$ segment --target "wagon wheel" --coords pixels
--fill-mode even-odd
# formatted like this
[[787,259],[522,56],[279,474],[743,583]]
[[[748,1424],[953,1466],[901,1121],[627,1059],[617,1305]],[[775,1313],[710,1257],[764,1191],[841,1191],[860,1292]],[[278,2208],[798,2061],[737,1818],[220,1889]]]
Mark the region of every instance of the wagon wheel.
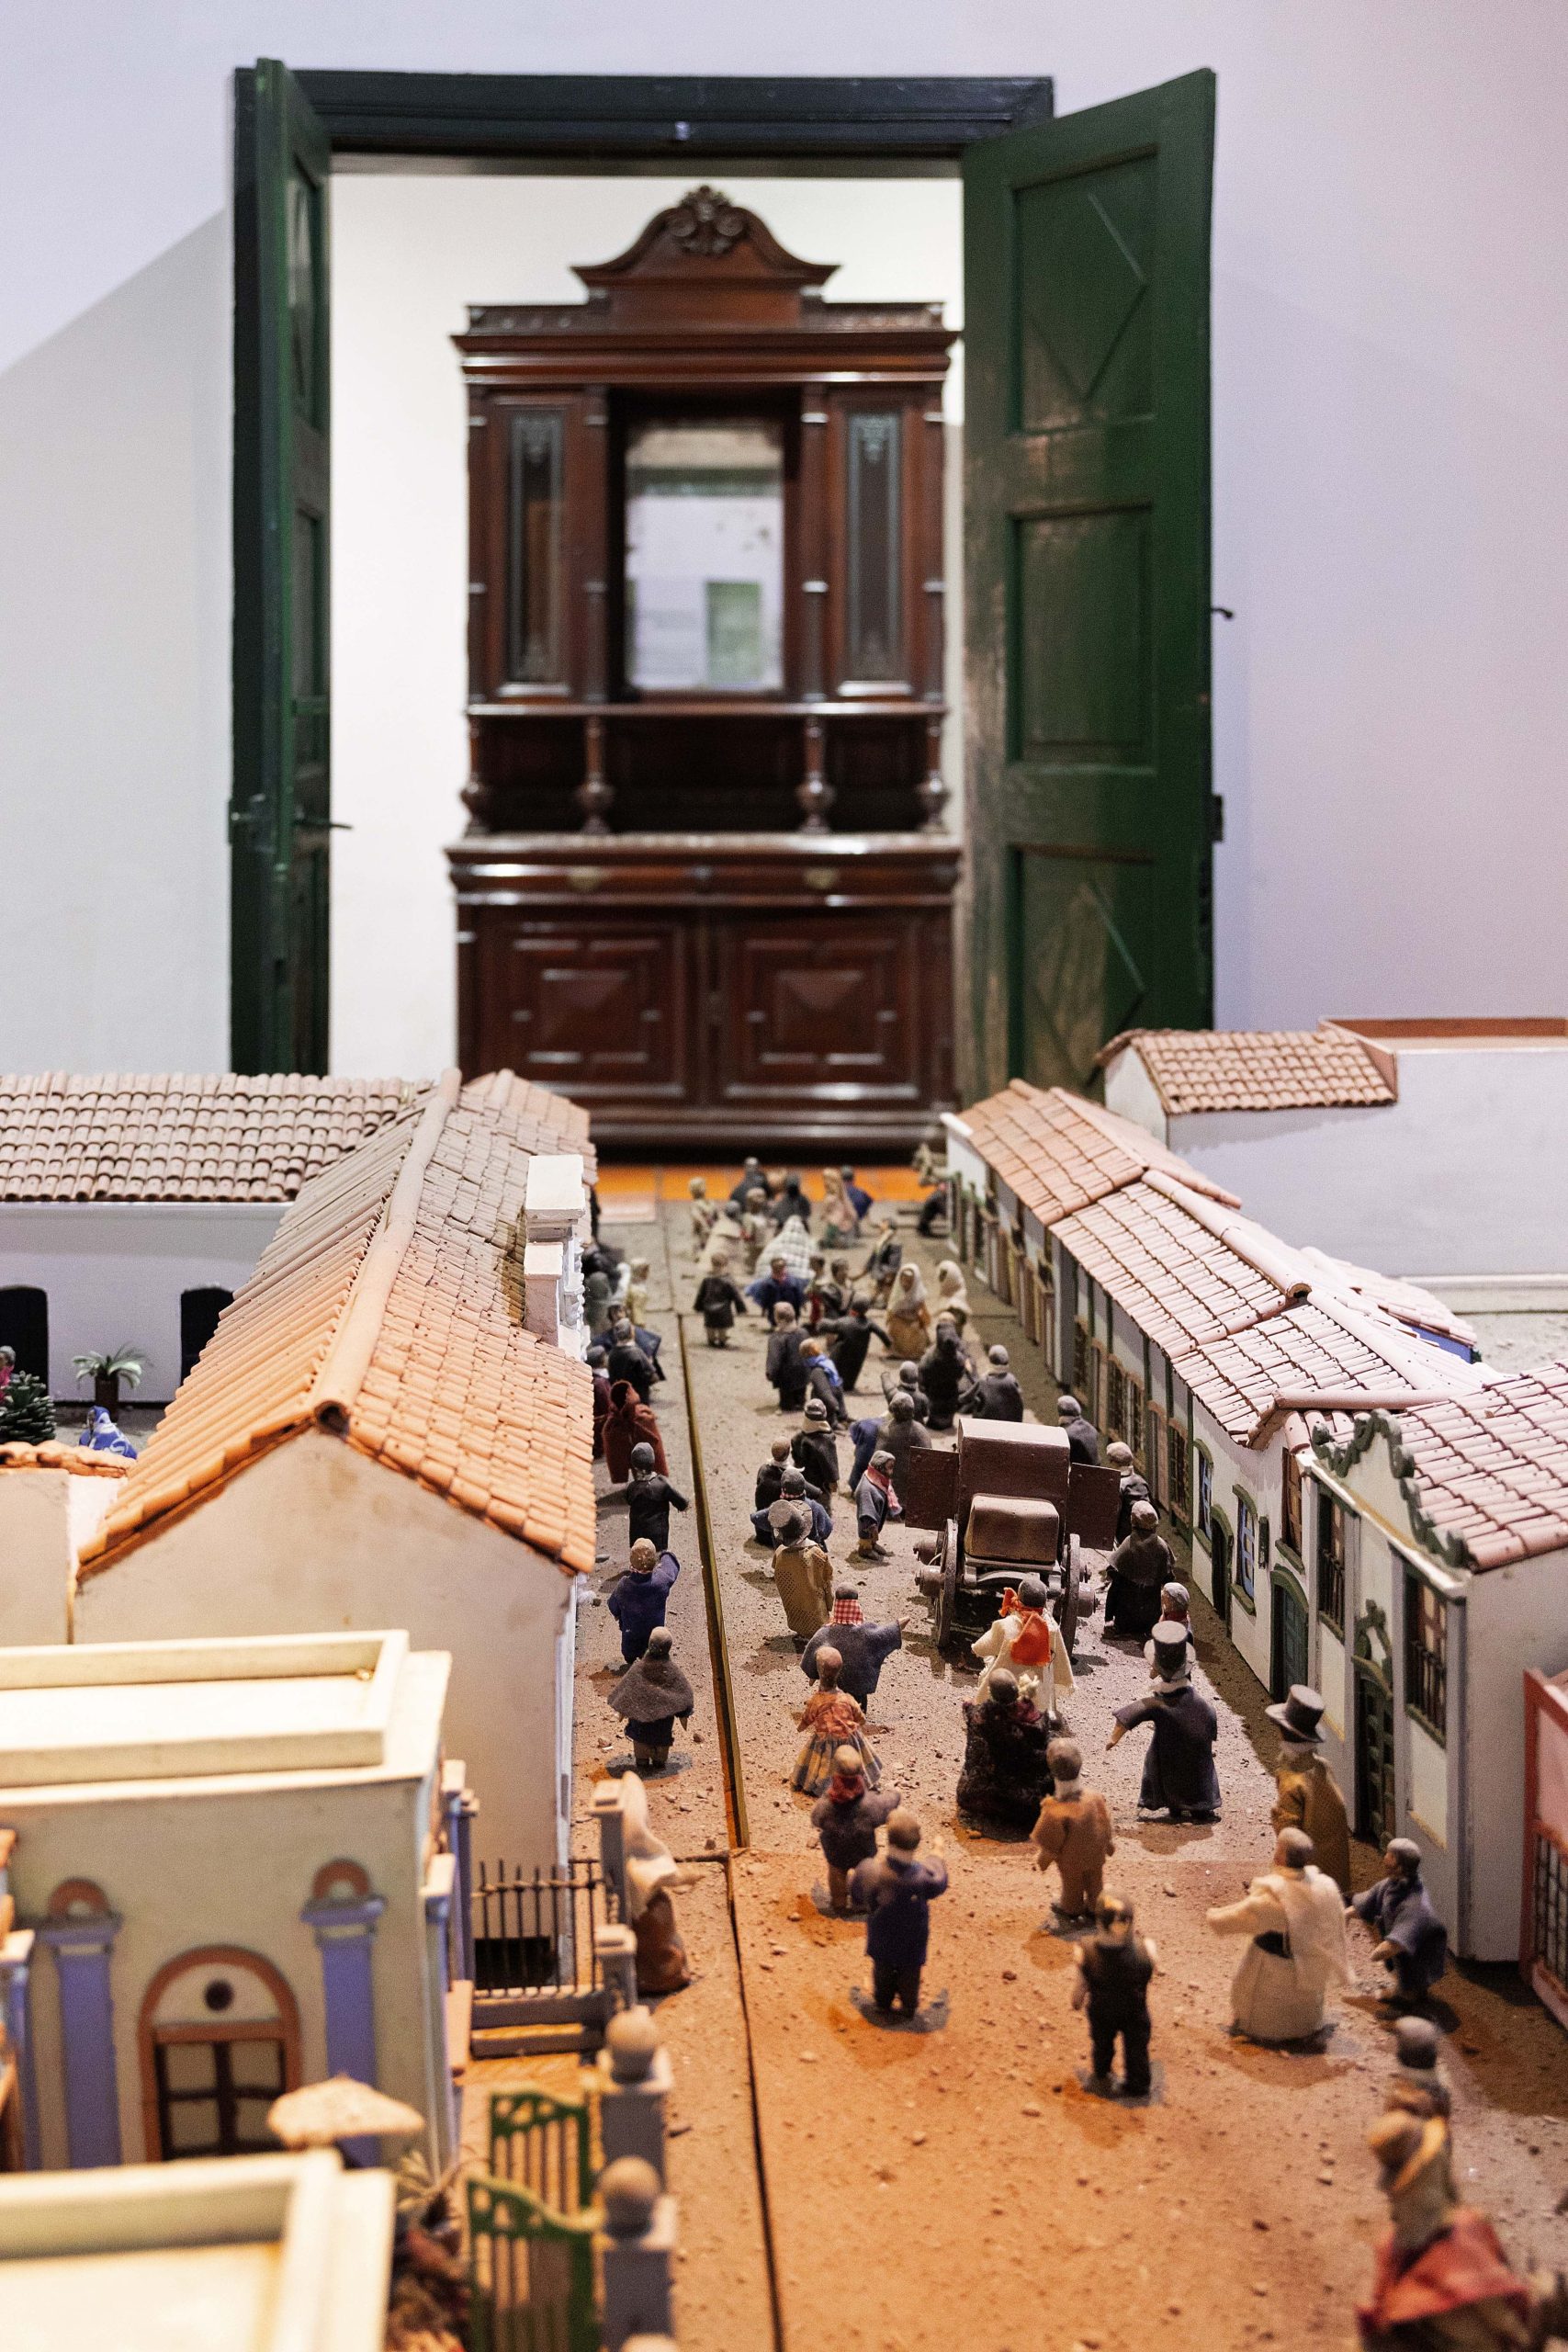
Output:
[[936,1642],[939,1649],[945,1649],[953,1637],[956,1628],[956,1601],[958,1573],[958,1547],[955,1521],[949,1521],[944,1530],[942,1561],[942,1583],[936,1615]]
[[1080,1585],[1079,1540],[1077,1535],[1069,1536],[1063,1588],[1057,1610],[1057,1619],[1065,1648],[1070,1660],[1073,1655],[1078,1617]]

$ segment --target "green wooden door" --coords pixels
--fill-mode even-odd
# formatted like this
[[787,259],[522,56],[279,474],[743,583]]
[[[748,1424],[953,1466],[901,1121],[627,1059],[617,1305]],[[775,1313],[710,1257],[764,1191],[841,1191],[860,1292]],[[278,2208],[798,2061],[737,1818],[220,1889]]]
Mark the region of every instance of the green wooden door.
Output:
[[984,1092],[1014,1075],[1084,1088],[1101,1044],[1125,1025],[1201,1025],[1212,1020],[1210,681],[1209,239],[1214,82],[1206,71],[1081,113],[977,144],[965,154],[965,526],[974,1091]]
[[328,586],[329,402],[327,135],[290,74],[274,60],[236,74],[233,751],[231,811],[231,1050],[235,1069],[325,1072],[327,1062],[330,778]]

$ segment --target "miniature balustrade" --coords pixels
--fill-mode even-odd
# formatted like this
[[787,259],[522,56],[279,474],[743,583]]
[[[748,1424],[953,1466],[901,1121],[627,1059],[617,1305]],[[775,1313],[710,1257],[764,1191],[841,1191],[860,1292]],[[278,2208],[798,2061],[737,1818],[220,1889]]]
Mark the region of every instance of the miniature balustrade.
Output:
[[641,2337],[673,2337],[672,2283],[677,2231],[677,2201],[664,2190],[655,2167],[637,2157],[621,2157],[604,2167],[596,2185],[603,2222],[597,2240],[603,2286],[602,2330],[605,2352],[625,2352]]
[[602,2146],[606,2165],[624,2157],[640,2158],[667,2186],[665,2159],[668,2104],[674,2080],[669,2053],[660,2044],[653,2017],[647,2007],[637,2005],[612,2017],[606,2029],[605,2041],[595,2061]]
[[524,1261],[525,1328],[580,1357],[586,1351],[581,1247],[592,1227],[581,1154],[536,1154],[529,1163],[524,1206]]

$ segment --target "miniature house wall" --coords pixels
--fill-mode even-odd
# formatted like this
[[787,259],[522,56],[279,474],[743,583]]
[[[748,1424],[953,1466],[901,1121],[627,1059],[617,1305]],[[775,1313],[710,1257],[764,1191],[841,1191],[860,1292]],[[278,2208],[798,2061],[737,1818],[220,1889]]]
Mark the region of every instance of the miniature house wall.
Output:
[[[450,1660],[442,1654],[410,1655],[402,1634],[283,1645],[355,1683],[355,1661],[387,1691],[377,1763],[334,1765],[327,1732],[313,1732],[293,1657],[266,1644],[201,1645],[202,1673],[247,1684],[244,1739],[210,1738],[210,1768],[192,1770],[160,1758],[156,1741],[170,1707],[170,1682],[190,1673],[188,1658],[165,1668],[156,1645],[133,1662],[136,1688],[117,1688],[110,1720],[124,1731],[123,1747],[100,1768],[91,1679],[127,1670],[97,1651],[0,1653],[0,1737],[7,1702],[71,1672],[85,1676],[81,1738],[62,1737],[60,1779],[11,1785],[0,1758],[0,1822],[17,1835],[8,1874],[18,1917],[32,1929],[30,2053],[39,2162],[45,2169],[156,2159],[179,2150],[183,2124],[166,2093],[203,2083],[180,2049],[222,2047],[234,2086],[288,2088],[346,2071],[413,2107],[431,2125],[427,2154],[439,2171],[451,2152],[453,2127],[446,2018],[446,1940],[453,1865],[434,1849],[440,1804],[442,1711]],[[255,2133],[258,2098],[241,2129]]]
[[415,1645],[450,1649],[455,1662],[446,1713],[448,1743],[465,1760],[481,1804],[473,1837],[478,1856],[546,1868],[567,1858],[570,1804],[573,1579],[556,1561],[328,1433],[311,1429],[270,1451],[99,1570],[82,1578],[74,1600],[74,1640],[91,1642],[301,1632],[325,1627],[406,1626]]
[[51,1442],[40,1447],[15,1445],[0,1447],[0,1647],[60,1643],[69,1640],[73,1589],[79,1550],[98,1527],[130,1464],[122,1457]]

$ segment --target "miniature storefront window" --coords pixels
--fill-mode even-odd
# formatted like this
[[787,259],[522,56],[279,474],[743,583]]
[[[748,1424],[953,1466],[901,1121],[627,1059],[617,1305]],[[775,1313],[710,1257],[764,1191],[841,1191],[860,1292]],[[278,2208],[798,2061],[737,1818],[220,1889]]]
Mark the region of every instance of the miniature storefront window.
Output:
[[1445,1599],[1414,1571],[1405,1571],[1405,1697],[1407,1708],[1440,1742],[1446,1736],[1448,1612]]
[[562,489],[564,420],[560,412],[530,409],[513,413],[510,420],[507,487],[508,546],[506,636],[506,676],[510,683],[522,685],[562,684],[564,678],[561,568]]
[[1208,1456],[1201,1448],[1197,1450],[1195,1531],[1206,1538],[1212,1534],[1213,1466]]
[[783,682],[784,439],[778,421],[654,422],[634,426],[627,435],[626,464],[626,682],[641,691],[777,692]]
[[1320,1485],[1317,1515],[1317,1607],[1319,1612],[1343,1638],[1345,1621],[1345,1583],[1346,1521],[1343,1507]]
[[1255,1597],[1258,1554],[1258,1517],[1254,1505],[1244,1496],[1236,1494],[1236,1582],[1241,1594],[1249,1599]]

